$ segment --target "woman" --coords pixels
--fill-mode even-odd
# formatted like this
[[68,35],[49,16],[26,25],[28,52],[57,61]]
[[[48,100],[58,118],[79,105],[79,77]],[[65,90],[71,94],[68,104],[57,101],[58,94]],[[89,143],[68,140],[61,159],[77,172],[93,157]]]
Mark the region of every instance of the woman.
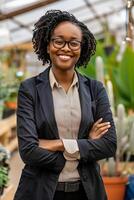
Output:
[[35,25],[33,37],[33,46],[39,60],[42,60],[43,64],[48,63],[50,66],[43,72],[37,76],[26,80],[20,86],[18,97],[17,127],[20,155],[25,164],[17,191],[13,200],[63,200],[64,197],[67,200],[107,200],[106,195],[100,174],[99,167],[97,163],[98,160],[114,156],[116,149],[116,138],[114,125],[107,95],[103,85],[99,82],[83,76],[76,72],[75,66],[86,66],[89,61],[91,56],[95,53],[96,43],[94,36],[83,23],[79,22],[75,17],[67,12],[63,12],[58,10],[51,10],[41,17]]

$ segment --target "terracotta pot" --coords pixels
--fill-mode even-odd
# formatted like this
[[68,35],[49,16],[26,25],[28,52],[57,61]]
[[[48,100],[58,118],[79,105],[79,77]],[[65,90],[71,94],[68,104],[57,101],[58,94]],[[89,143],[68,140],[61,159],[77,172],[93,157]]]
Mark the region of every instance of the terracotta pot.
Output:
[[120,200],[124,200],[124,198],[126,187],[126,183],[128,182],[128,178],[126,177],[103,177],[103,180],[106,191],[108,198],[108,200],[116,200],[116,199]]
[[8,101],[6,102],[5,103],[6,107],[10,108],[11,109],[16,109],[17,107],[17,102],[14,102],[10,101],[12,102]]

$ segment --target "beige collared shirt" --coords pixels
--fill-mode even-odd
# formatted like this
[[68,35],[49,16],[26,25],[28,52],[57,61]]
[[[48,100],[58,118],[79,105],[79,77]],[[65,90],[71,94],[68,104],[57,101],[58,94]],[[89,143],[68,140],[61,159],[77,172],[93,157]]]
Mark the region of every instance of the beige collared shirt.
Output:
[[77,142],[78,133],[81,119],[81,110],[79,97],[78,88],[79,87],[78,82],[78,78],[76,72],[75,72],[72,84],[71,85],[67,92],[64,89],[56,80],[54,75],[52,71],[52,69],[50,69],[49,77],[50,83],[52,89],[52,93],[54,105],[54,109],[55,117],[57,124],[59,135],[59,136],[62,140],[65,148],[64,155],[64,156],[66,160],[65,166],[62,171],[59,177],[59,182],[75,181],[80,179],[77,168],[78,164],[79,154],[79,150]]

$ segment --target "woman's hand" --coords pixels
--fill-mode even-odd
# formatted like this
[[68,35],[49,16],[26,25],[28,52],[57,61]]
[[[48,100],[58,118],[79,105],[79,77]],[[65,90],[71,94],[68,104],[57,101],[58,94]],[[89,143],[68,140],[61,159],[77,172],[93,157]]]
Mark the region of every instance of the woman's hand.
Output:
[[44,139],[40,139],[39,142],[39,147],[43,148],[50,151],[55,151],[53,152],[58,151],[64,151],[64,146],[62,140],[58,139],[52,140]]
[[111,127],[110,122],[108,122],[100,123],[102,122],[102,118],[101,118],[94,123],[92,128],[89,133],[89,138],[93,139],[97,139],[101,138],[104,134],[106,134],[109,128]]

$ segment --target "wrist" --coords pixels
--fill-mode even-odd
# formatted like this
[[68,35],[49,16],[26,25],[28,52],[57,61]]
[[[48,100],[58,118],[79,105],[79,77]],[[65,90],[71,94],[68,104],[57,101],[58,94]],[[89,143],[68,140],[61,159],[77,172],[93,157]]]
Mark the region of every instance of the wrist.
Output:
[[64,150],[64,145],[61,139],[58,139],[57,142],[57,149],[58,151],[62,151],[62,153],[65,149]]

